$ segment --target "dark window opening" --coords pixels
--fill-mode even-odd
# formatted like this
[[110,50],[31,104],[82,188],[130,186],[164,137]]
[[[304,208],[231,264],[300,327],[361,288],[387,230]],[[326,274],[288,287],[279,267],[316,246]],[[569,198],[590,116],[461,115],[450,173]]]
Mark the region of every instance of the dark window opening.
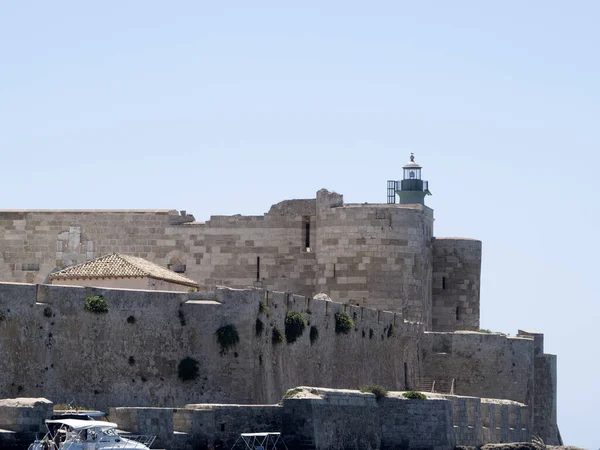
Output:
[[306,251],[310,251],[310,217],[305,217],[305,221],[304,219],[305,225],[305,247]]
[[220,426],[221,433],[222,432],[226,431],[225,430],[225,423],[221,423]]
[[444,289],[445,291],[446,287],[446,277],[443,277],[442,280],[442,289]]
[[333,278],[336,278],[336,265],[334,262],[333,267]]
[[257,257],[256,262],[256,281],[260,281],[260,257]]
[[168,264],[167,267],[172,271],[176,273],[185,273],[186,271],[186,265],[181,263],[177,263],[175,264]]
[[459,307],[456,307],[456,319],[457,321],[460,320],[460,312]]
[[408,379],[408,366],[406,362],[404,362],[404,381],[405,387],[404,387],[406,391],[410,390]]

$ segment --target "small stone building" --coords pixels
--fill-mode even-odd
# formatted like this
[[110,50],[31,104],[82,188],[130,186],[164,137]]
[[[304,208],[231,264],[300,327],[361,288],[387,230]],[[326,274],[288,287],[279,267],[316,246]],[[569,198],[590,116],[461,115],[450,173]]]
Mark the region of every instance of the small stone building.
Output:
[[87,262],[63,269],[51,274],[48,278],[48,284],[84,286],[146,290],[179,291],[187,292],[191,289],[196,290],[199,285],[194,281],[181,275],[142,258],[123,254],[113,253]]

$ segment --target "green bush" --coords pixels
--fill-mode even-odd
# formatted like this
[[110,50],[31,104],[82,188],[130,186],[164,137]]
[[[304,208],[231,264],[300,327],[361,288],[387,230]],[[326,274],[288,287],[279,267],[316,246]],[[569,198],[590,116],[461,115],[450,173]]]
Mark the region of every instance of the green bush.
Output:
[[6,317],[4,312],[2,311],[0,311],[0,322],[5,320]]
[[228,350],[236,345],[240,341],[239,336],[235,325],[230,324],[220,327],[216,332],[217,341],[220,345],[221,349],[220,354],[222,355],[226,354]]
[[367,385],[361,388],[360,391],[364,393],[373,393],[375,396],[377,400],[378,400],[387,396],[388,392],[383,386],[375,384],[370,384],[372,385]]
[[285,343],[286,339],[283,333],[276,327],[274,327],[272,331],[272,344],[276,345],[278,344]]
[[268,316],[270,316],[271,312],[269,307],[267,306],[265,302],[261,301],[259,303],[259,313],[264,313]]
[[335,332],[339,334],[348,334],[354,327],[354,323],[351,317],[347,313],[343,312],[339,312],[335,314]]
[[302,314],[296,311],[290,311],[286,314],[285,323],[285,336],[288,344],[295,342],[303,333],[305,328],[307,327],[307,323]]
[[108,305],[106,301],[102,296],[94,295],[87,295],[85,302],[85,310],[98,314],[108,313]]
[[199,377],[199,365],[198,361],[190,357],[187,357],[180,361],[178,368],[178,376],[182,381],[186,381],[193,380]]
[[317,327],[313,325],[313,326],[310,327],[310,335],[309,333],[311,345],[315,343],[317,341],[319,334]]
[[407,391],[402,394],[405,398],[409,399],[418,400],[426,400],[427,398],[423,393],[416,391]]
[[297,394],[303,391],[299,388],[295,388],[289,390],[284,394],[283,399],[286,399],[294,397]]
[[480,329],[479,332],[482,333],[491,334],[492,332],[491,330],[487,329]]

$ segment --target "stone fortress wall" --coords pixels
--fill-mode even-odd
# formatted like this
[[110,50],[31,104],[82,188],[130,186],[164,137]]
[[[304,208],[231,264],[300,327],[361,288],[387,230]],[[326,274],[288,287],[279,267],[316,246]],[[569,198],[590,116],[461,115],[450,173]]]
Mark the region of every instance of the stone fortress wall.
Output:
[[[360,205],[344,204],[342,196],[323,189],[317,193],[316,199],[284,201],[272,206],[269,212],[261,216],[214,216],[204,223],[195,222],[192,216],[174,211],[0,211],[0,281],[43,283],[51,271],[113,252],[124,253],[142,257],[182,273],[198,282],[206,290],[219,285],[240,288],[252,286],[310,296],[323,291],[335,301],[403,313],[403,318],[422,322],[429,330],[478,329],[480,241],[467,245],[460,239],[433,239],[433,211],[424,205]],[[447,278],[448,292],[442,292],[447,285],[441,286],[439,276]]]
[[[32,397],[45,396],[60,403],[76,400],[78,404],[98,407],[115,406],[180,405],[191,402],[276,403],[290,387],[307,384],[345,388],[377,383],[396,389],[417,385],[420,378],[418,340],[423,331],[422,324],[403,321],[397,314],[283,293],[260,290],[219,289],[212,292],[184,293],[20,284],[0,284],[0,309],[5,317],[0,323],[0,360],[4,364],[0,376],[0,398],[23,396]],[[301,311],[319,335],[311,341],[308,328],[294,344],[273,344],[272,339],[274,327],[283,332],[286,311]],[[217,328],[234,324],[239,335],[239,343],[232,349],[223,351],[216,338]],[[178,377],[178,365],[187,356],[199,361],[200,377],[194,381],[181,381]],[[335,313],[345,309],[354,320],[355,329],[348,334],[336,334],[335,329]],[[98,315],[83,309],[87,295],[102,295],[108,304],[108,313]]]
[[[157,405],[175,407],[190,403],[276,403],[288,389],[301,385],[354,389],[370,383],[381,384],[393,390],[416,389],[428,380],[436,381],[440,392],[445,381],[455,379],[455,394],[464,396],[495,397],[529,405],[528,414],[534,414],[524,419],[538,433],[536,418],[545,426],[547,443],[555,441],[556,421],[547,411],[555,404],[536,403],[535,399],[555,398],[555,386],[549,386],[539,377],[537,359],[544,356],[538,334],[514,338],[496,334],[427,332],[421,323],[405,321],[400,314],[285,293],[257,289],[237,290],[224,288],[209,292],[182,293],[0,283],[0,309],[5,317],[0,323],[0,359],[5,364],[0,374],[0,398],[45,396],[60,404],[75,399],[78,404],[92,407]],[[294,344],[272,343],[273,328],[284,331],[286,311],[300,311],[319,334],[311,340],[309,328]],[[215,334],[218,327],[234,324],[241,339],[235,347],[224,352],[218,343]],[[199,361],[199,377],[191,382],[178,379],[178,365],[187,356]],[[101,295],[108,301],[109,313],[99,315],[83,310],[87,295]],[[335,333],[335,313],[342,311],[353,317],[355,326],[348,334]]]
[[[386,398],[377,400],[374,395],[355,391],[305,387],[300,387],[295,397],[285,399],[279,404],[268,405],[210,404],[189,404],[176,408],[142,407],[112,407],[107,410],[111,420],[119,424],[119,428],[135,434],[157,435],[154,446],[174,450],[188,450],[192,448],[232,448],[241,433],[256,430],[280,430],[288,449],[371,448],[400,449],[411,448],[453,450],[457,445],[477,447],[488,443],[529,441],[532,437],[529,409],[526,405],[509,401],[449,395],[429,394],[427,400],[410,400],[403,398],[400,392],[390,392]],[[32,398],[0,399],[0,445],[4,448],[23,448],[44,433],[43,423],[52,413],[52,403],[46,399]]]
[[[451,392],[461,396],[492,397],[526,404],[521,421],[549,443],[559,443],[556,421],[556,358],[543,353],[543,337],[538,333],[521,331],[517,337],[479,333],[481,242],[473,239],[433,237],[433,210],[423,205],[369,204],[344,204],[342,196],[322,189],[314,199],[281,201],[262,216],[214,216],[202,224],[183,211],[0,211],[0,280],[27,284],[0,284],[0,359],[7,366],[0,374],[0,397],[46,396],[63,403],[75,396],[78,403],[98,406],[174,406],[203,402],[276,403],[287,389],[301,385],[354,388],[374,382],[395,390],[419,389]],[[202,288],[200,293],[152,292],[42,285],[51,271],[115,251],[146,258],[198,281]],[[295,344],[273,344],[272,332],[284,329],[285,313],[290,310],[302,312],[319,337],[311,341],[308,331]],[[235,348],[224,352],[215,340],[216,329],[227,324],[235,325],[241,338]],[[200,378],[183,383],[177,376],[177,364],[188,356],[200,362]],[[100,294],[109,302],[109,312],[101,317],[82,310],[86,295]],[[502,411],[481,400],[481,423],[508,423]],[[335,312],[344,311],[354,319],[355,330],[344,336],[335,332]],[[473,421],[477,414],[453,412],[456,422]],[[317,293],[327,293],[333,301],[312,298]]]

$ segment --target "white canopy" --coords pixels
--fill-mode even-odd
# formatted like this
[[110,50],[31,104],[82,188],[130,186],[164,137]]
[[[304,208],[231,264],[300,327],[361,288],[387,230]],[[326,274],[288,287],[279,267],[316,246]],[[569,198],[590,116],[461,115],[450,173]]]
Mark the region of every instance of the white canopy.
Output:
[[241,436],[246,437],[265,437],[269,435],[274,435],[278,436],[282,433],[278,432],[262,432],[258,433],[241,433]]
[[103,421],[88,420],[74,419],[59,419],[55,420],[47,420],[46,423],[49,424],[59,424],[68,426],[75,430],[80,430],[99,427],[106,428],[117,428],[117,424],[109,422]]

